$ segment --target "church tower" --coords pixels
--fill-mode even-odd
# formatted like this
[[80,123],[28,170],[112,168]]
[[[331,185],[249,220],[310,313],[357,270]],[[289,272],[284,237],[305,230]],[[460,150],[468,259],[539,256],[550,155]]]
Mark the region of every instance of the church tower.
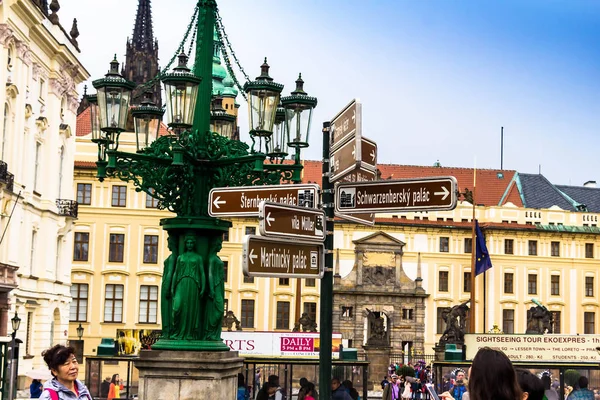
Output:
[[[138,0],[138,5],[133,34],[132,38],[128,38],[126,48],[126,58],[122,73],[125,78],[138,84],[138,87],[133,94],[132,105],[139,105],[143,99],[143,94],[139,87],[142,84],[155,77],[159,73],[158,56],[158,41],[154,40],[153,31],[151,5],[151,0]],[[160,83],[159,81],[150,89],[153,93],[153,100],[157,105],[162,106]]]

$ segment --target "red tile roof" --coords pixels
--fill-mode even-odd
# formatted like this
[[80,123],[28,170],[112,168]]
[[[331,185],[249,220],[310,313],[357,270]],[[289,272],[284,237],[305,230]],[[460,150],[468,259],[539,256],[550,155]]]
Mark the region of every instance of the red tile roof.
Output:
[[[379,164],[378,168],[381,173],[381,179],[408,179],[439,176],[453,176],[457,179],[459,191],[464,192],[466,188],[473,190],[473,168],[443,167],[385,164]],[[512,170],[477,169],[476,174],[476,190],[475,199],[476,203],[488,206],[499,205],[516,172]],[[322,180],[322,161],[304,161],[303,182],[315,182],[321,184]],[[510,201],[519,207],[523,206],[518,190],[510,192],[505,201]]]
[[87,161],[75,160],[74,165],[76,168],[89,169],[96,169],[97,167],[95,162],[91,161]]

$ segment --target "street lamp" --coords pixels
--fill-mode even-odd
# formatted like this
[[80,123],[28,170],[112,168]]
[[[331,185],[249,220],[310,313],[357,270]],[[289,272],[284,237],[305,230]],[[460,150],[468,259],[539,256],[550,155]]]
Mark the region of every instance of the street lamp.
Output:
[[80,323],[78,327],[76,329],[77,336],[80,341],[81,341],[83,336],[84,330],[84,329]]
[[18,315],[17,310],[15,310],[15,314],[11,321],[13,332],[12,331],[11,352],[10,373],[9,388],[8,399],[11,400],[15,399],[17,373],[18,363],[18,346],[16,338],[16,334],[19,329],[21,321]]
[[[232,226],[231,222],[211,217],[208,211],[208,196],[211,188],[230,186],[277,185],[283,182],[299,182],[302,168],[298,149],[308,146],[307,137],[310,114],[306,120],[304,113],[311,113],[317,101],[297,89],[283,106],[289,109],[289,117],[300,118],[303,124],[293,123],[303,130],[302,137],[294,130],[294,141],[287,137],[286,114],[279,114],[277,136],[271,140],[283,85],[273,82],[266,59],[261,68],[261,75],[251,82],[247,81],[243,86],[248,98],[252,146],[233,138],[235,119],[222,109],[221,99],[212,97],[212,71],[216,28],[219,38],[226,37],[217,15],[215,0],[198,0],[194,17],[198,16],[194,32],[188,31],[177,53],[184,49],[188,37],[196,45],[192,69],[187,67],[188,57],[185,53],[178,54],[178,64],[169,74],[170,65],[142,87],[152,87],[159,79],[163,82],[166,94],[166,120],[174,135],[157,136],[161,110],[146,102],[132,110],[136,125],[137,151],[118,151],[119,134],[125,129],[125,120],[131,95],[131,83],[118,74],[118,62],[113,60],[109,74],[103,79],[94,82],[98,95],[98,126],[103,133],[93,138],[99,144],[98,178],[103,179],[107,176],[134,183],[136,190],[145,192],[158,199],[160,206],[174,212],[176,217],[161,219],[161,225],[175,245],[177,265],[174,274],[198,270],[198,265],[220,265],[219,252],[223,235]],[[180,284],[174,278],[171,293],[161,293],[162,315],[162,336],[151,348],[160,350],[229,351],[221,339],[224,293],[223,284],[206,290],[202,295],[189,285]],[[283,158],[287,153],[285,146],[290,141],[294,142],[296,157],[294,164],[265,162],[266,156]],[[229,58],[225,57],[229,72],[233,70]],[[258,149],[253,148],[257,137],[259,141]]]
[[131,112],[133,117],[136,136],[136,143],[137,151],[140,152],[158,138],[160,123],[164,114],[163,110],[155,105],[151,100],[152,92],[146,92],[144,95],[145,97],[140,106],[132,108]]

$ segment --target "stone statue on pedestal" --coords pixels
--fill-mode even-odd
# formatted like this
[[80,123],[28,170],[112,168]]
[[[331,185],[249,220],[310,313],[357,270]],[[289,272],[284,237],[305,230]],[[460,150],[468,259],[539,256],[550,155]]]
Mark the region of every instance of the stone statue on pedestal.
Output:
[[233,311],[229,310],[223,318],[222,328],[226,328],[228,332],[229,332],[233,331],[233,327],[235,324],[235,330],[238,331],[242,331],[241,324],[239,320],[235,315]]
[[454,306],[448,311],[443,313],[442,317],[446,323],[446,328],[439,342],[440,347],[448,343],[464,343],[464,336],[466,328],[466,319],[469,312],[469,308],[466,304],[470,301],[465,302]]
[[172,320],[171,331],[169,337],[173,339],[194,340],[199,340],[203,338],[204,334],[202,327],[204,320],[203,315],[204,313],[200,306],[202,297],[204,296],[206,290],[204,268],[204,263],[202,258],[196,251],[196,240],[195,236],[189,235],[185,239],[185,252],[178,257],[175,270],[172,281]]
[[205,313],[205,340],[220,340],[221,331],[224,311],[224,265],[218,254],[222,247],[222,237],[213,237],[209,251],[208,270],[207,298]]
[[552,323],[553,319],[551,312],[544,306],[540,303],[536,301],[533,302],[536,303],[536,307],[531,307],[527,312],[527,325],[526,334],[538,334],[553,333]]
[[297,323],[295,325],[292,331],[295,332],[317,332],[317,325],[315,321],[305,312],[306,313],[302,313],[301,317]]
[[367,315],[368,323],[368,334],[367,345],[376,345],[386,346],[389,344],[388,337],[388,333],[385,328],[385,323],[384,319],[381,315],[381,313],[376,313],[368,309],[366,309],[368,313]]

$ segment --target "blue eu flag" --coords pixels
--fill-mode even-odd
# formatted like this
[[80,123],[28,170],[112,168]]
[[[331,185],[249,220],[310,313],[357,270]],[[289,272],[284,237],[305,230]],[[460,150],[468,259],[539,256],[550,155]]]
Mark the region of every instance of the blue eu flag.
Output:
[[481,231],[477,220],[475,220],[476,242],[476,249],[475,272],[476,276],[486,271],[492,267],[491,260],[486,246],[485,239]]

